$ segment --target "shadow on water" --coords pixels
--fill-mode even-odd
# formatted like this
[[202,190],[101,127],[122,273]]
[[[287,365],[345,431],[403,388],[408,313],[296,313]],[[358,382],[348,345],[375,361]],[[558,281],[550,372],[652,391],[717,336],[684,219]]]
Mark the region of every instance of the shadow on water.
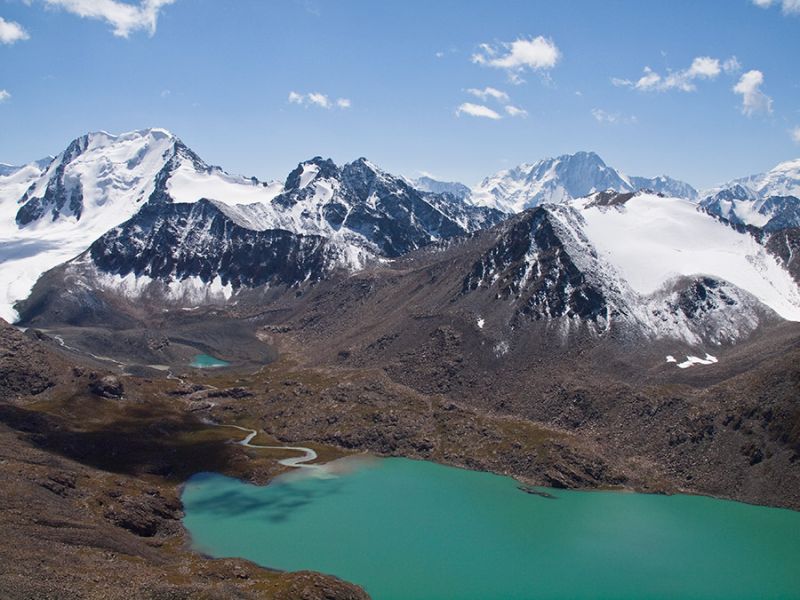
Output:
[[[187,510],[220,518],[234,518],[238,517],[259,518],[275,523],[287,521],[302,508],[323,497],[336,495],[341,492],[343,484],[342,479],[316,479],[308,478],[297,482],[276,481],[265,487],[252,486],[242,487],[240,482],[231,479],[231,485],[237,485],[236,489],[227,489],[197,498],[183,497]],[[219,487],[220,479],[229,479],[215,474],[200,474],[190,480],[189,485],[196,485],[202,488],[211,489]]]
[[525,484],[521,484],[517,486],[517,489],[527,494],[542,497],[542,498],[555,500],[557,497],[550,493],[538,487]]

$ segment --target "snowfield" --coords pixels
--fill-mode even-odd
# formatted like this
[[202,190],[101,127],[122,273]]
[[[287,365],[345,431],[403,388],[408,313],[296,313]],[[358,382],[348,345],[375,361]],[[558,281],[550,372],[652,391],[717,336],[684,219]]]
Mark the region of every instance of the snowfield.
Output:
[[186,203],[195,202],[202,198],[212,199],[227,205],[233,205],[261,203],[268,203],[284,189],[281,183],[273,182],[267,185],[242,177],[232,176],[222,171],[215,170],[210,173],[198,172],[190,162],[185,161],[173,173],[170,177],[167,184],[167,191],[175,202]]
[[738,232],[698,209],[692,201],[640,193],[621,206],[588,206],[591,200],[585,199],[574,202],[584,222],[583,230],[601,257],[610,263],[635,291],[645,297],[665,288],[676,278],[682,276],[708,276],[726,281],[749,293],[787,320],[800,321],[800,291],[795,281],[773,256],[749,234]]

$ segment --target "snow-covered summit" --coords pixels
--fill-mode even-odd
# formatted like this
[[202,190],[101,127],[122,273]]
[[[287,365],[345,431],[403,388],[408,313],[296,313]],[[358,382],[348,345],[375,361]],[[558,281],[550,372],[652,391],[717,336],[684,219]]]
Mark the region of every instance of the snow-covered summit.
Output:
[[738,179],[722,187],[727,187],[738,184],[754,192],[760,198],[766,198],[772,196],[793,196],[800,197],[800,158],[782,162],[766,172]]
[[423,176],[409,181],[412,186],[421,191],[440,194],[445,193],[451,194],[455,197],[464,200],[468,200],[471,196],[472,192],[469,187],[459,182],[449,181],[441,181],[428,176]]
[[283,189],[280,184],[270,186],[244,177],[230,175],[216,167],[209,167],[174,135],[165,129],[151,128],[116,135],[103,131],[89,133],[75,139],[46,165],[30,164],[0,179],[0,242],[5,250],[0,270],[0,316],[9,320],[15,319],[12,303],[25,297],[41,273],[80,254],[96,239],[110,229],[131,218],[148,202],[195,202],[206,196],[233,203],[268,201]]
[[667,196],[693,200],[698,199],[698,192],[694,187],[687,183],[673,178],[667,175],[660,175],[652,178],[637,176],[631,176],[629,179],[632,185],[635,190],[647,190]]
[[701,204],[708,212],[737,225],[751,225],[769,231],[773,231],[800,226],[800,158],[783,162],[766,172],[734,180],[705,192]]
[[15,219],[20,227],[35,227],[43,223],[65,220],[88,221],[124,218],[133,214],[154,189],[155,176],[175,153],[178,140],[165,130],[155,129],[132,132],[116,136],[103,131],[90,133],[75,139],[49,165],[19,200],[20,208]]
[[627,192],[636,191],[642,188],[675,196],[693,198],[697,194],[692,186],[665,176],[653,178],[630,177],[608,165],[595,152],[580,152],[541,160],[532,164],[522,164],[514,168],[501,171],[485,179],[472,190],[471,200],[477,205],[490,206],[508,213],[514,213],[548,202],[564,202],[604,190]]

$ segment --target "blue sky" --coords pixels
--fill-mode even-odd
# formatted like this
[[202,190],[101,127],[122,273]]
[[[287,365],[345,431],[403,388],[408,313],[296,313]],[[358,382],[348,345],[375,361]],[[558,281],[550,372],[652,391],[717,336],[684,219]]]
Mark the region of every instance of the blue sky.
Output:
[[72,138],[91,130],[119,132],[153,126],[169,128],[209,162],[238,173],[281,179],[299,162],[314,155],[329,156],[340,163],[363,155],[392,172],[413,176],[425,171],[439,178],[473,183],[499,169],[576,150],[594,150],[612,165],[632,175],[669,174],[701,187],[766,169],[800,153],[800,49],[800,4],[797,0],[639,1],[501,2],[427,0],[379,1],[146,0],[140,5],[119,0],[0,0],[0,161],[17,165],[63,149]]

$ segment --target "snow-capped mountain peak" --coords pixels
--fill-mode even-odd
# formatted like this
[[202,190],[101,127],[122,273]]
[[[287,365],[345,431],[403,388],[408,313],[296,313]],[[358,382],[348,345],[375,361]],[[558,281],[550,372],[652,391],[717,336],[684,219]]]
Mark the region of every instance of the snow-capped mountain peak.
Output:
[[780,163],[765,173],[752,176],[738,182],[752,189],[762,198],[773,196],[791,196],[800,197],[800,158]]
[[20,227],[35,226],[44,222],[68,219],[94,219],[98,212],[123,216],[133,214],[142,201],[146,201],[154,189],[155,176],[175,153],[177,139],[164,129],[134,131],[118,136],[101,131],[87,134],[73,140],[63,152],[56,156],[39,178],[32,184],[19,201],[21,205],[16,220]]
[[316,179],[326,179],[335,178],[338,170],[335,164],[330,158],[326,159],[318,156],[302,163],[288,175],[284,186],[285,190],[300,190],[305,188]]
[[691,198],[695,197],[696,191],[689,185],[665,176],[655,178],[629,177],[605,163],[600,156],[593,152],[582,151],[541,160],[532,164],[524,164],[505,170],[485,179],[472,190],[471,199],[476,205],[491,206],[507,213],[513,213],[545,203],[564,202],[604,190],[614,190],[620,192],[631,192],[642,188],[669,195]]
[[705,192],[701,205],[710,213],[736,225],[749,225],[760,228],[768,232],[800,226],[800,158],[780,163],[767,172],[741,178]]
[[419,190],[426,192],[439,194],[448,193],[461,200],[468,200],[471,196],[472,192],[469,187],[459,182],[449,181],[441,181],[426,175],[409,181],[409,184]]

